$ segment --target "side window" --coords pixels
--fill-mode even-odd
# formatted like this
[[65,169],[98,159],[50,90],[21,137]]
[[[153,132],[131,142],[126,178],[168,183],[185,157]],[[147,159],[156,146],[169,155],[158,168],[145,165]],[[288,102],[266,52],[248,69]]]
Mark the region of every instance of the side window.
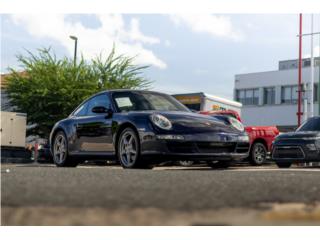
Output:
[[95,97],[88,101],[88,115],[92,116],[93,115],[98,115],[97,113],[93,113],[91,109],[97,106],[102,106],[106,108],[110,108],[110,101],[107,95],[106,94],[102,94]]
[[88,102],[87,102],[83,104],[79,107],[78,108],[74,113],[73,115],[76,116],[83,116],[87,115],[87,112]]

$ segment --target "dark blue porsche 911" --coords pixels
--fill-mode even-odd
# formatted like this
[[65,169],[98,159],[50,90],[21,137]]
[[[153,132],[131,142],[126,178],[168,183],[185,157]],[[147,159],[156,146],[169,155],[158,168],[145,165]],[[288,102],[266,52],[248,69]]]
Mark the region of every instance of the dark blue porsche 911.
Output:
[[199,159],[207,161],[213,167],[227,167],[231,161],[244,159],[248,156],[249,146],[249,139],[242,124],[234,119],[224,118],[214,118],[192,112],[174,98],[168,95],[156,92],[135,90],[113,90],[101,92],[84,101],[71,113],[69,117],[58,122],[54,126],[50,135],[50,146],[55,164],[60,167],[74,167],[84,160],[102,158],[117,158],[124,168],[149,168],[157,163],[170,160],[193,159]]

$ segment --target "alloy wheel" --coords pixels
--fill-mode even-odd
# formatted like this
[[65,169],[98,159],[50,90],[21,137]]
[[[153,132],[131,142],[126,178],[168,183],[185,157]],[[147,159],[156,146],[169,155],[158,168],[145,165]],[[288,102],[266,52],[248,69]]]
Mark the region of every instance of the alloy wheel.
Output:
[[119,148],[120,152],[119,156],[122,163],[125,167],[130,167],[134,165],[137,159],[138,149],[137,141],[134,135],[135,134],[130,131],[127,131],[122,135]]
[[259,143],[260,144],[256,144],[254,145],[253,154],[253,159],[256,164],[262,164],[266,159],[266,150],[264,146],[263,145]]
[[56,136],[54,144],[54,159],[56,163],[60,164],[64,162],[66,158],[67,150],[66,140],[64,136],[61,134],[60,134]]

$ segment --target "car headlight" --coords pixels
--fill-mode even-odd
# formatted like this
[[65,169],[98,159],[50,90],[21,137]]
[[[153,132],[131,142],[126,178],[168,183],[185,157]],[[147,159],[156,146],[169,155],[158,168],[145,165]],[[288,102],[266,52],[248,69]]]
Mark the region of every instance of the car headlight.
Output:
[[243,130],[244,132],[244,127],[242,123],[236,119],[232,117],[230,117],[229,120],[230,123],[233,127],[242,132]]
[[150,116],[152,122],[158,127],[165,130],[170,130],[172,128],[172,124],[171,124],[170,120],[168,120],[165,116],[158,114],[152,114],[151,117]]
[[249,142],[250,141],[249,136],[245,135],[244,136],[240,136],[238,137],[238,141],[245,142]]

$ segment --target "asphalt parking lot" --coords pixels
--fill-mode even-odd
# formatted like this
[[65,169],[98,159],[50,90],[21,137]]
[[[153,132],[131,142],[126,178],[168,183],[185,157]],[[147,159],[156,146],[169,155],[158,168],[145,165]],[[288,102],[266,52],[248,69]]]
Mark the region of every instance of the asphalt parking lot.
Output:
[[193,167],[158,167],[151,170],[124,170],[118,166],[104,166],[82,165],[76,168],[57,168],[53,165],[47,164],[28,164],[24,165],[2,164],[1,168],[2,206],[1,220],[3,225],[320,225],[320,167],[295,167],[283,170],[271,165],[261,167],[241,166],[234,166],[227,170],[213,170],[205,166]]

